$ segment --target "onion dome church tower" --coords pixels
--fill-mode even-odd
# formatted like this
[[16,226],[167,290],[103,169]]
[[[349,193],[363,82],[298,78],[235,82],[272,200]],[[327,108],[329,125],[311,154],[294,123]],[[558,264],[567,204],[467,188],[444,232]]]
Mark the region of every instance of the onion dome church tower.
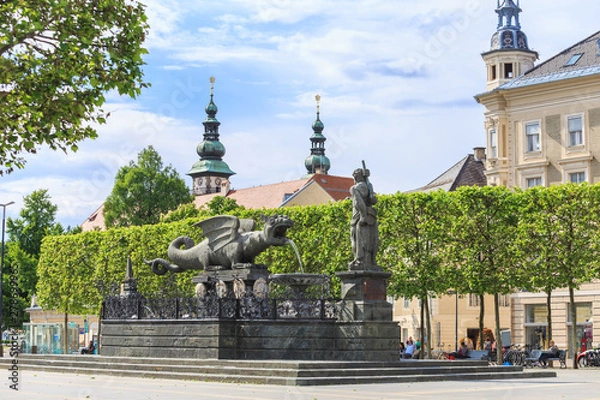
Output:
[[312,144],[310,156],[305,159],[305,166],[309,175],[317,173],[318,174],[328,174],[330,167],[330,160],[325,155],[324,143],[326,139],[322,134],[324,126],[320,119],[320,95],[316,95],[315,99],[317,103],[316,120],[312,123],[313,134],[310,140]]
[[197,196],[207,194],[223,192],[225,195],[229,190],[229,177],[235,174],[222,159],[225,154],[225,147],[219,140],[219,129],[220,123],[215,117],[218,111],[217,107],[213,101],[215,77],[211,77],[210,80],[211,85],[210,90],[210,101],[205,110],[207,117],[203,123],[205,130],[203,137],[203,141],[197,146],[197,152],[201,159],[195,163],[187,174],[193,178],[193,186],[192,193]]
[[487,52],[483,53],[482,57],[485,62],[487,70],[487,91],[490,91],[519,76],[531,69],[538,58],[538,53],[529,48],[527,38],[521,27],[519,19],[519,15],[522,11],[518,0],[516,4],[513,0],[498,0],[496,12],[498,15],[498,23],[497,30],[493,35],[491,41],[491,49]]

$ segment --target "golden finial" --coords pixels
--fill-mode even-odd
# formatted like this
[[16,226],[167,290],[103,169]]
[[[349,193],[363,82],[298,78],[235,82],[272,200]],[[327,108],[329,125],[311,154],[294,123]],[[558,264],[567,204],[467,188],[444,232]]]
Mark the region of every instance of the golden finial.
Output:
[[315,97],[317,104],[317,113],[321,112],[320,111],[320,101],[321,97],[318,93]]
[[210,80],[211,85],[210,90],[211,97],[213,94],[215,80],[215,77],[212,77],[211,75]]

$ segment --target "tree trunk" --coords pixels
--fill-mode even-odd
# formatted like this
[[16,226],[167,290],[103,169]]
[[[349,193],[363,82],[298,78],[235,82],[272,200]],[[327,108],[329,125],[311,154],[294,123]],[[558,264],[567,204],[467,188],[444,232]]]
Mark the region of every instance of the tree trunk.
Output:
[[578,370],[577,359],[577,352],[576,333],[577,322],[576,305],[574,299],[574,291],[573,287],[569,287],[570,305],[569,303],[571,318],[570,335],[569,346],[569,350],[571,353],[571,357],[573,361],[573,368]]
[[479,337],[478,342],[479,342],[477,347],[480,351],[481,350],[483,345],[484,339],[483,340],[484,334],[484,318],[485,312],[484,299],[484,295],[480,293],[479,297],[480,303],[479,328]]
[[431,340],[432,336],[431,331],[431,319],[430,306],[429,297],[427,297],[427,301],[425,310],[426,314],[425,316],[426,320],[426,340],[422,339],[421,344],[422,351],[426,350],[427,358],[431,358],[432,351]]
[[101,342],[102,324],[102,320],[104,308],[104,302],[103,302],[100,309],[100,314],[98,320],[97,345],[96,343],[96,354],[99,355],[101,354]]
[[502,360],[502,350],[503,346],[500,332],[500,317],[499,298],[499,294],[495,294],[494,297],[495,322],[495,330],[496,346],[497,358],[499,365],[503,364],[499,361]]
[[552,324],[551,303],[551,290],[550,290],[546,292],[547,296],[547,333],[546,340],[548,344],[551,339],[552,341]]
[[[427,306],[427,298],[426,295],[424,299],[422,296],[421,301],[420,318],[419,337],[415,339],[421,342],[421,348],[419,351],[418,355],[418,359],[422,359],[423,357],[423,350],[422,352],[423,344],[424,329],[425,317],[425,309]],[[416,340],[415,343],[416,345]]]
[[68,312],[65,312],[64,317],[64,354],[68,354]]

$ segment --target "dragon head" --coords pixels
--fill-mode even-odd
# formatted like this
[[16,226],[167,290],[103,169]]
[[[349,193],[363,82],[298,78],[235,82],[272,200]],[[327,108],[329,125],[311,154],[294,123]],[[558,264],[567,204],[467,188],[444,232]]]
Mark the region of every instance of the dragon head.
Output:
[[264,216],[263,215],[262,219],[265,223],[264,232],[267,241],[270,245],[281,246],[286,245],[288,242],[286,235],[288,229],[292,227],[294,223],[290,218],[284,215],[276,215],[268,217]]

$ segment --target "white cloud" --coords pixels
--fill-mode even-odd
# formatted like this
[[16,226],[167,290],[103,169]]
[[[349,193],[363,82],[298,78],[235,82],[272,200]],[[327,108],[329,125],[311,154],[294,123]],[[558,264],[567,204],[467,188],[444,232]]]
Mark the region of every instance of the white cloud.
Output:
[[[148,41],[148,77],[154,85],[134,101],[126,101],[114,92],[108,93],[109,104],[102,108],[112,113],[107,124],[99,127],[99,139],[82,143],[78,152],[66,155],[42,149],[37,156],[29,156],[26,169],[0,179],[0,202],[17,201],[34,190],[47,187],[58,206],[62,223],[79,224],[106,199],[118,168],[133,160],[143,148],[153,144],[167,165],[172,163],[189,185],[190,179],[184,175],[198,158],[194,150],[202,137],[205,104],[208,100],[208,76],[217,75],[216,101],[220,111],[221,138],[227,150],[225,160],[237,174],[232,179],[234,187],[240,188],[298,178],[305,173],[303,163],[310,151],[311,125],[315,117],[315,94],[322,94],[321,118],[325,126],[327,156],[332,160],[332,174],[348,175],[364,158],[372,172],[372,180],[377,192],[393,192],[423,186],[483,142],[483,110],[471,97],[485,90],[484,64],[479,54],[489,48],[489,40],[496,27],[495,2],[480,0],[364,0],[227,0],[218,2],[203,0],[146,0],[151,30]],[[593,33],[600,4],[582,0],[573,0],[569,3],[528,0],[522,4],[521,22],[532,48],[539,51],[543,60]],[[10,213],[17,213],[20,203],[6,209]]]

